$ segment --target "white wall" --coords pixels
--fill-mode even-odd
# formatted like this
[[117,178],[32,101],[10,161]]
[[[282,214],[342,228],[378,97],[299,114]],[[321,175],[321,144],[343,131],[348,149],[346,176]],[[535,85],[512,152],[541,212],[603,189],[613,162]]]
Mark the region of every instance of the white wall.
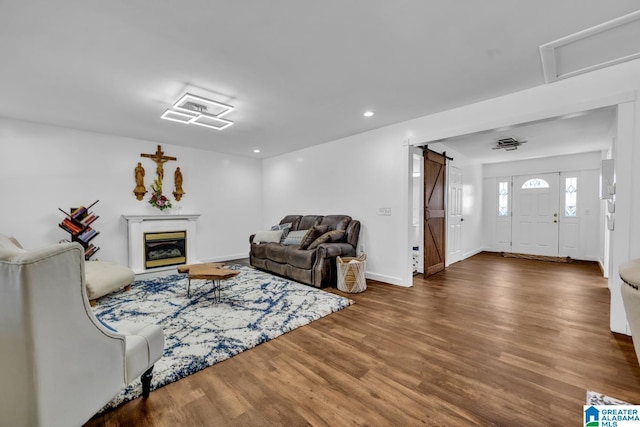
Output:
[[[399,285],[410,285],[411,265],[408,258],[411,248],[409,240],[410,215],[408,190],[410,177],[410,161],[409,148],[395,132],[383,129],[361,134],[264,160],[263,166],[264,186],[264,228],[277,223],[287,214],[346,214],[362,222],[359,245],[363,245],[367,256],[367,277]],[[391,216],[378,216],[379,208],[391,208]]]
[[[100,201],[93,209],[100,217],[93,225],[101,233],[93,242],[102,249],[93,257],[127,265],[127,229],[122,214],[159,214],[160,212],[147,203],[148,193],[143,201],[137,201],[132,192],[135,185],[133,169],[140,160],[146,170],[145,183],[148,188],[155,176],[155,164],[152,160],[140,158],[140,153],[154,153],[158,143],[0,118],[0,233],[13,235],[26,247],[31,248],[54,243],[70,236],[56,225],[65,217],[59,210]],[[173,171],[179,165],[183,174],[185,195],[180,203],[183,213],[201,214],[198,223],[198,257],[202,260],[216,260],[246,257],[249,249],[248,236],[260,228],[262,221],[262,168],[259,160],[163,144],[165,155],[177,157],[177,161],[165,163],[164,193],[173,191]]]

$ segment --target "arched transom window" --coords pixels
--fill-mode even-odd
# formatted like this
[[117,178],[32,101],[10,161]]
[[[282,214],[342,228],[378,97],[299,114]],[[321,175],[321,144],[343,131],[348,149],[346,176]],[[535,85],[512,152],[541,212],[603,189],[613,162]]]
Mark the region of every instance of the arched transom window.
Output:
[[523,183],[521,189],[534,189],[545,188],[549,188],[549,184],[546,180],[538,178],[532,178],[534,179],[530,179]]

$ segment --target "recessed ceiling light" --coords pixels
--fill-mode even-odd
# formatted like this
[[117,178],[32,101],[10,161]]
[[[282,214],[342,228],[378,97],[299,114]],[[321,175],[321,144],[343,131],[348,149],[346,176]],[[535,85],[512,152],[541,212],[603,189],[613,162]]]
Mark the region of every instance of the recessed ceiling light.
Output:
[[260,150],[258,149],[254,149],[253,152],[256,153],[260,153]]
[[367,111],[362,114],[366,117],[370,117],[374,115],[374,112],[372,111]]

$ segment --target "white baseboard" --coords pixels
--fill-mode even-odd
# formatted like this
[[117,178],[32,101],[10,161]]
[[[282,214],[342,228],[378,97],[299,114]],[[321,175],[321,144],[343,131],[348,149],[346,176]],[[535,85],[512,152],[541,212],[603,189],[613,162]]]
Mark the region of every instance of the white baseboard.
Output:
[[[167,276],[173,274],[177,274],[177,264],[172,266],[158,267],[148,271],[138,272],[135,273],[137,279],[150,279],[158,277],[162,277]],[[201,263],[218,262],[222,262],[232,260],[248,258],[248,253],[241,253],[239,254],[235,254],[203,259],[199,259],[193,264]]]
[[482,252],[486,250],[486,249],[481,247],[467,252],[463,254],[463,258],[461,259],[465,259],[473,256]]
[[413,284],[408,284],[404,283],[402,279],[397,277],[389,276],[384,275],[370,272],[365,272],[365,278],[368,279],[377,281],[394,285],[405,287],[409,287]]
[[[369,272],[365,272],[365,277],[368,279],[390,284],[405,287],[409,287],[413,284],[408,284],[404,283],[402,279],[397,277],[390,276]],[[220,262],[238,259],[248,258],[249,255],[246,253],[240,253],[240,254],[220,256],[211,258],[200,259],[199,262],[205,263],[210,262]]]
[[177,266],[169,266],[156,268],[150,271],[147,271],[135,273],[136,280],[146,280],[161,277],[170,276],[168,275],[178,274],[177,270]]
[[232,260],[249,258],[249,254],[247,253],[241,253],[239,254],[233,254],[221,256],[210,258],[199,259],[199,262],[204,263],[216,262],[220,262]]

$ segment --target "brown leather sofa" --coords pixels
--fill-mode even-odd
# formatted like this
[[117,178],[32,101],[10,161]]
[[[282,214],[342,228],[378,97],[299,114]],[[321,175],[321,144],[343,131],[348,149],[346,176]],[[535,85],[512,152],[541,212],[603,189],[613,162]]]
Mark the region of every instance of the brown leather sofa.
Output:
[[340,241],[329,243],[322,243],[313,249],[301,249],[297,246],[285,245],[281,243],[253,243],[255,234],[250,236],[250,264],[256,268],[289,278],[299,282],[317,287],[335,286],[337,278],[336,273],[336,256],[344,257],[355,256],[360,230],[360,222],[346,215],[329,215],[325,216],[313,215],[289,215],[281,220],[280,224],[291,224],[291,231],[308,230],[316,226],[326,226],[327,231],[339,230],[344,231],[344,235]]

